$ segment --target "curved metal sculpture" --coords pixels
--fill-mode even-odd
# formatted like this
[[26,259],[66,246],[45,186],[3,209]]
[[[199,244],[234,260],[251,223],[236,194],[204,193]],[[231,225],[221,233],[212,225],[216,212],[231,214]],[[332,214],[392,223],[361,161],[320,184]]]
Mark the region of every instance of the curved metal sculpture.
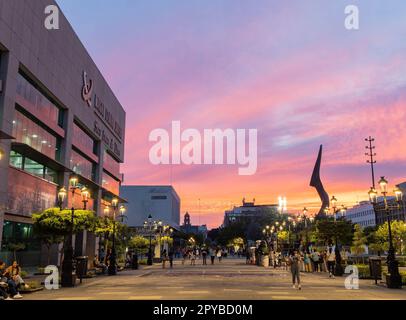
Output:
[[321,144],[320,147],[316,163],[313,172],[310,183],[310,186],[316,188],[322,202],[322,206],[320,210],[317,215],[317,217],[324,217],[325,215],[325,208],[328,208],[330,204],[329,197],[322,184],[320,176],[320,169],[321,165],[322,153],[323,146]]

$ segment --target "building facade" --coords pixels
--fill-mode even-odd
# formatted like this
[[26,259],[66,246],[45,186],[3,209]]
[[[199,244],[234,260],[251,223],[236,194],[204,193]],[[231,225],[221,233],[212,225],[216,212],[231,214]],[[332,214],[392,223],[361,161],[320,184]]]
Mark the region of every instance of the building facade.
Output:
[[[101,215],[105,206],[110,205],[112,198],[118,196],[121,182],[120,165],[124,160],[125,112],[90,56],[61,11],[59,11],[59,29],[48,30],[45,26],[45,6],[57,4],[53,1],[0,0],[0,206],[0,235],[2,259],[12,243],[26,243],[26,256],[38,257],[39,244],[33,240],[32,213],[56,206],[58,190],[62,187],[68,188],[69,178],[73,175],[78,177],[79,185],[88,187],[91,198],[86,207]],[[75,254],[94,254],[96,243],[94,236],[86,233],[76,236]],[[69,191],[65,207],[82,208],[80,192],[73,196]],[[20,262],[25,265],[33,263],[32,259]]]
[[204,241],[207,237],[208,231],[207,225],[192,225],[191,221],[191,217],[189,213],[187,211],[185,215],[184,214],[184,219],[183,224],[180,228],[181,231],[187,234],[202,234]]
[[120,193],[122,197],[128,200],[127,209],[127,225],[133,228],[142,227],[147,219],[150,214],[156,222],[161,220],[163,224],[169,225],[174,228],[178,229],[180,224],[180,199],[175,189],[171,186],[145,186],[123,185],[120,189]]
[[402,191],[403,195],[402,201],[397,202],[395,197],[391,196],[387,197],[387,203],[390,210],[386,211],[385,208],[384,198],[381,196],[377,198],[377,202],[374,206],[368,201],[362,201],[357,205],[347,210],[345,217],[346,220],[350,220],[355,224],[359,224],[362,228],[368,227],[372,227],[381,225],[386,223],[388,218],[388,213],[391,221],[397,220],[406,222],[406,203],[405,199],[406,191],[406,182],[399,184],[396,186]]
[[224,217],[223,226],[226,226],[243,218],[256,218],[263,217],[268,215],[277,214],[279,209],[279,205],[274,204],[270,204],[256,205],[254,198],[252,202],[247,202],[244,197],[242,201],[242,206],[235,207],[231,210],[226,210]]
[[346,220],[350,221],[355,224],[359,224],[362,228],[368,227],[372,227],[376,226],[376,218],[374,209],[372,204],[368,201],[363,201],[351,208],[350,208],[346,211],[345,218]]

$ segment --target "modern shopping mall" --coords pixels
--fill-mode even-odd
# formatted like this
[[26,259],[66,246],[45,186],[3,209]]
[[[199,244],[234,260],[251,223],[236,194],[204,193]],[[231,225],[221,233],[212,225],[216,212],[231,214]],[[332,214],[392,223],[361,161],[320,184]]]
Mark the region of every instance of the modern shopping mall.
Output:
[[[60,10],[59,29],[48,30],[44,24],[44,7],[50,4],[56,5],[55,1],[0,1],[0,6],[0,144],[0,258],[9,262],[16,244],[23,244],[18,254],[21,265],[40,265],[43,258],[40,243],[33,238],[32,214],[57,205],[58,191],[63,187],[69,190],[69,178],[73,175],[78,176],[79,185],[88,188],[90,197],[86,207],[101,215],[105,206],[109,206],[114,197],[124,202],[119,196],[119,190],[122,179],[120,164],[124,160],[125,112],[98,68]],[[94,235],[84,232],[75,238],[75,254],[92,257],[97,249],[97,242]],[[78,190],[75,196],[68,192],[66,207],[83,207],[81,194]],[[55,253],[53,260],[59,259]]]

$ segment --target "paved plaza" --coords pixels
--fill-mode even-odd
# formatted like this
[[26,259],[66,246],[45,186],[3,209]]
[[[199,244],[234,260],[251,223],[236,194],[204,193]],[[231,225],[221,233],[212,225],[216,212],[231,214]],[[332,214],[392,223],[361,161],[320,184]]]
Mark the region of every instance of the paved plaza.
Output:
[[162,269],[161,265],[145,266],[138,270],[123,271],[116,276],[101,276],[91,279],[85,279],[83,283],[73,288],[67,288],[51,291],[45,290],[24,296],[24,300],[199,300],[214,299],[247,300],[251,299],[266,300],[349,300],[360,299],[375,300],[387,299],[406,300],[406,289],[398,290],[388,289],[382,284],[376,286],[372,280],[360,280],[359,290],[346,290],[344,284],[344,277],[329,279],[326,273],[314,274],[301,273],[303,290],[297,290],[292,288],[290,273],[281,269],[266,268],[244,264],[246,260],[238,259],[225,259],[219,264],[203,266],[199,259],[194,267],[188,264],[182,265],[180,261],[175,261],[174,269]]

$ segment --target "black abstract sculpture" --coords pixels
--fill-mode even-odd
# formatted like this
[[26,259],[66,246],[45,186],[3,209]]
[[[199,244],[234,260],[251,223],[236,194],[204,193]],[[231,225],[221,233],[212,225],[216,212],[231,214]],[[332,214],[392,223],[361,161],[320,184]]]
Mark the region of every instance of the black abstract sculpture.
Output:
[[327,214],[325,214],[325,209],[329,207],[330,204],[329,197],[322,184],[320,176],[320,169],[321,165],[322,153],[323,146],[321,144],[320,147],[316,163],[313,172],[310,183],[310,186],[316,188],[322,202],[322,206],[318,214],[317,213],[317,217],[323,217]]

